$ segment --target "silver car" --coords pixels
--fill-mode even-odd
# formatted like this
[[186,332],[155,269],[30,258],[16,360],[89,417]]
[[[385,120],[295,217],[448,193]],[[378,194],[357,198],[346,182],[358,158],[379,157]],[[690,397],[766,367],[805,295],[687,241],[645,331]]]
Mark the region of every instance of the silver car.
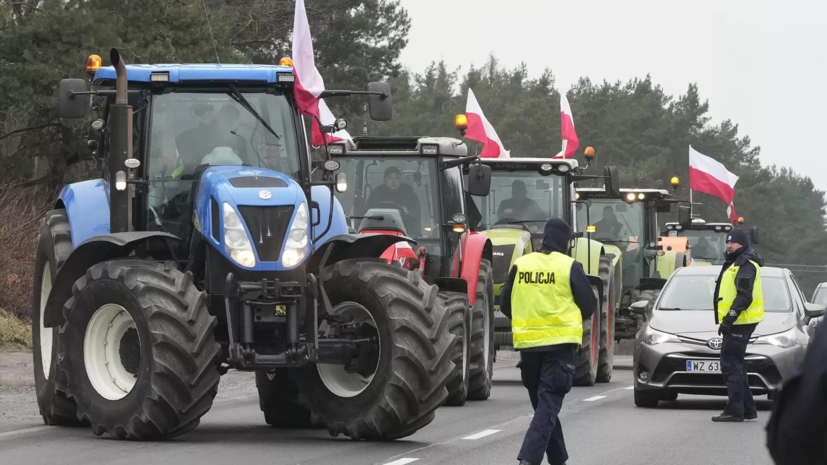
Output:
[[[721,270],[721,266],[694,266],[681,268],[672,275],[651,308],[646,300],[632,304],[632,311],[645,317],[646,322],[636,336],[634,356],[634,400],[638,407],[656,407],[660,400],[675,401],[679,394],[726,395],[726,387],[721,373],[720,358],[721,339],[712,306],[716,280]],[[773,395],[783,377],[802,361],[815,325],[814,319],[824,314],[825,307],[807,302],[790,271],[782,268],[761,267],[761,279],[765,310],[764,322],[759,323],[749,342],[745,358],[749,384],[754,395]]]

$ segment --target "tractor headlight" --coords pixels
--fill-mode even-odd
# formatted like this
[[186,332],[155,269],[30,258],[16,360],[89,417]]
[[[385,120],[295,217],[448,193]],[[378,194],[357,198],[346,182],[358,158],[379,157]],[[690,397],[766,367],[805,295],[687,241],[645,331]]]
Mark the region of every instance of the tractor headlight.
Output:
[[226,202],[223,202],[223,211],[224,243],[226,252],[230,255],[231,259],[243,267],[252,268],[256,263],[256,259],[246,232],[240,218],[234,208]]
[[286,267],[293,267],[306,257],[308,250],[308,214],[306,204],[302,203],[298,208],[294,220],[288,233],[284,252],[282,256],[282,264]]

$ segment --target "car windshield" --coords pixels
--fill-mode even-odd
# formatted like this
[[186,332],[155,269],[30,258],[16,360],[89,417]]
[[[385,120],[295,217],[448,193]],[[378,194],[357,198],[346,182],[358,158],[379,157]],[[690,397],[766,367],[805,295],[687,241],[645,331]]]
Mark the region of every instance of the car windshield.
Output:
[[[711,311],[713,307],[713,297],[717,275],[684,275],[682,276],[674,276],[668,283],[664,289],[657,308],[663,311],[689,311],[704,310]],[[773,277],[761,276],[761,283],[764,300],[764,308],[766,312],[792,312],[792,304],[788,287],[783,277]]]
[[155,96],[152,103],[149,163],[149,200],[148,223],[157,225],[160,229],[176,234],[183,234],[191,221],[191,187],[196,169],[199,165],[245,165],[273,169],[299,180],[301,175],[300,153],[293,125],[293,110],[284,95],[269,91],[242,93],[250,105],[273,130],[272,132],[244,106],[227,93],[210,93],[172,92]]
[[811,303],[818,304],[823,306],[827,306],[827,287],[819,287],[816,291]]
[[438,238],[441,233],[435,203],[437,192],[437,167],[435,158],[410,159],[397,156],[337,158],[341,165],[340,171],[346,174],[349,186],[345,193],[335,193],[348,218],[349,227],[357,232],[365,230],[398,230],[413,238]]
[[639,202],[628,204],[622,200],[612,199],[588,199],[589,211],[588,220],[584,211],[585,207],[583,204],[577,204],[578,211],[577,218],[579,230],[584,231],[588,222],[595,226],[595,231],[592,235],[592,239],[603,242],[614,243],[619,246],[625,251],[630,251],[638,248],[643,228],[644,216],[643,203]]
[[688,238],[692,258],[698,260],[723,260],[726,247],[725,240],[726,234],[721,232],[717,232],[710,230],[686,230],[678,232],[677,235]]
[[495,225],[513,224],[517,227],[524,225],[532,232],[541,232],[546,222],[552,218],[564,218],[563,199],[563,177],[558,175],[540,176],[537,171],[513,172],[493,170],[490,195],[483,197],[472,197],[483,218],[481,224],[482,229],[490,229]]

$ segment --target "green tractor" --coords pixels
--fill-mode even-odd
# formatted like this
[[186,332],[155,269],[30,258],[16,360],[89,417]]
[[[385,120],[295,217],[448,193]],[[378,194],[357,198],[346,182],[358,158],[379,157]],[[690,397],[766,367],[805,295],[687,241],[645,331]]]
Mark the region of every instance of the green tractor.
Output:
[[617,168],[607,166],[603,175],[587,175],[575,159],[515,158],[498,159],[486,158],[481,163],[491,167],[491,189],[489,196],[473,197],[481,217],[475,229],[483,231],[492,243],[496,315],[495,322],[495,351],[501,347],[512,346],[511,321],[499,311],[500,293],[513,262],[522,255],[540,250],[544,226],[549,218],[559,217],[571,224],[575,232],[570,255],[582,264],[592,284],[599,301],[599,309],[590,321],[584,322],[583,344],[576,357],[575,385],[592,385],[596,382],[609,382],[612,374],[612,356],[608,330],[610,291],[615,285],[614,262],[600,242],[591,239],[588,232],[577,228],[575,189],[575,181],[603,179],[607,190],[619,196]]
[[[633,189],[621,188],[618,196],[599,188],[577,188],[577,196],[579,200],[577,220],[579,228],[593,227],[592,237],[603,244],[607,255],[611,257],[614,266],[616,287],[610,290],[611,302],[614,311],[609,313],[611,319],[608,323],[609,338],[617,341],[634,338],[639,328],[639,320],[630,311],[630,305],[640,300],[653,301],[667,280],[677,268],[688,265],[688,250],[675,250],[658,236],[658,223],[657,214],[669,212],[675,201],[666,189]],[[677,178],[673,178],[673,186],[677,187]]]

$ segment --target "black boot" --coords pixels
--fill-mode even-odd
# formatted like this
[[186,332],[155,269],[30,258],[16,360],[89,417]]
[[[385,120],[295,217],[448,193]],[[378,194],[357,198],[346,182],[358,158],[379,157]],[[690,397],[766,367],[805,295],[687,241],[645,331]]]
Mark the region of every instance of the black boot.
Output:
[[727,413],[723,413],[717,416],[711,418],[713,422],[743,422],[745,418],[741,417],[737,417]]
[[752,420],[757,419],[757,412],[750,414],[745,414],[744,419],[747,420]]

